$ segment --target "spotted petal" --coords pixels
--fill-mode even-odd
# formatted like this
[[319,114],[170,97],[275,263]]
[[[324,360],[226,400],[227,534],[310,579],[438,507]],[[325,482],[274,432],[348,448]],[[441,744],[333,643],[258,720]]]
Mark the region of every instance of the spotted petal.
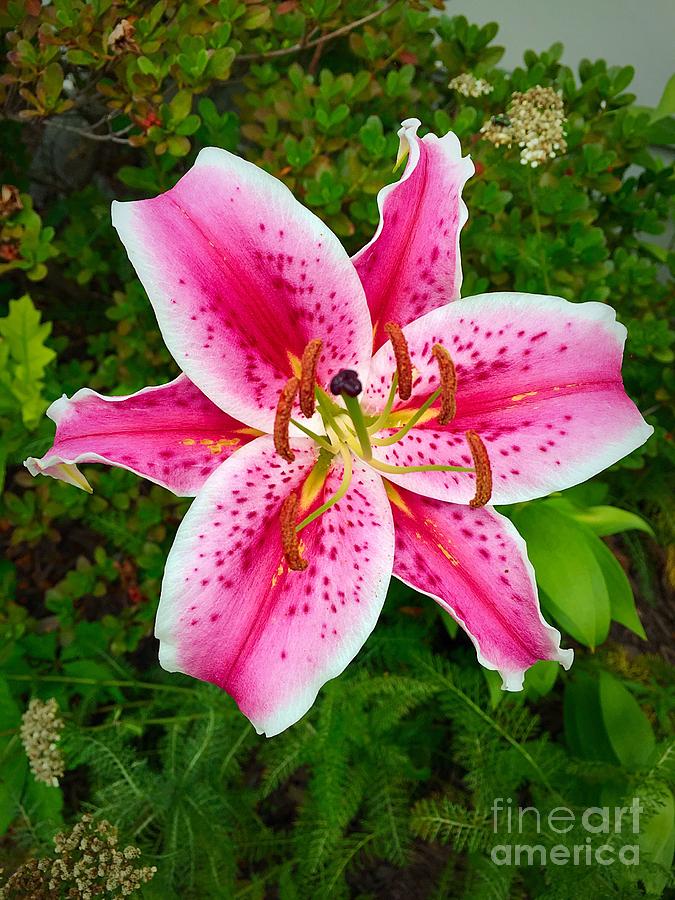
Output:
[[145,388],[132,395],[107,397],[84,387],[69,399],[65,395],[50,406],[46,413],[57,425],[54,444],[41,459],[30,458],[24,463],[32,475],[44,474],[90,490],[87,481],[77,468],[79,463],[101,463],[127,469],[182,496],[194,496],[211,473],[238,448],[251,441],[256,432],[226,415],[195,387],[184,374],[167,384]]
[[[375,457],[394,465],[472,465],[464,435],[467,430],[477,431],[487,447],[493,472],[493,504],[529,500],[583,482],[642,445],[653,432],[625,392],[621,377],[621,361],[626,332],[609,306],[593,302],[577,304],[550,296],[497,293],[467,298],[427,314],[404,329],[416,373],[411,400],[397,406],[398,411],[419,406],[439,384],[438,366],[430,351],[436,341],[449,349],[457,371],[457,415],[448,426],[440,427],[433,412],[397,444],[376,449]],[[389,476],[393,481],[426,496],[465,504],[474,495],[474,473],[427,472]],[[389,343],[374,356],[366,403],[372,410],[382,407],[396,363]]]
[[540,611],[533,569],[528,559],[524,542],[508,519],[488,507],[476,510],[419,496],[408,491],[390,487],[396,534],[394,573],[399,579],[435,599],[465,630],[475,645],[479,662],[487,668],[501,672],[504,689],[514,691],[522,689],[524,672],[538,660],[557,660],[567,669],[572,664],[573,651],[560,649],[560,633],[544,621]]
[[278,395],[310,339],[321,338],[324,343],[317,374],[324,387],[340,368],[351,368],[366,377],[371,346],[371,323],[364,294],[354,267],[336,237],[317,217],[300,205],[277,178],[223,150],[210,148],[201,151],[193,168],[169,191],[153,199],[113,205],[113,221],[153,305],[164,340],[182,370],[215,403],[245,424],[271,432]]
[[353,260],[366,292],[374,327],[375,350],[387,340],[384,324],[390,321],[405,325],[427,312],[459,297],[462,277],[458,235],[469,215],[460,194],[465,182],[475,172],[470,157],[462,157],[459,141],[452,132],[441,138],[431,134],[418,138],[419,119],[409,119],[403,122],[399,134],[402,152],[408,152],[408,162],[400,180],[383,188],[378,195],[380,222],[373,239],[354,256]]
[[[310,707],[323,683],[339,674],[354,657],[375,625],[385,597],[393,562],[394,538],[391,510],[380,477],[357,462],[347,496],[302,531],[301,551],[310,564],[304,571],[289,571],[282,552],[279,516],[282,503],[291,492],[300,492],[317,458],[312,442],[302,437],[291,442],[297,458],[289,465],[276,456],[271,438],[265,435],[241,449],[208,480],[182,522],[167,563],[156,627],[162,667],[215,683],[228,692],[259,731],[271,736],[294,724]],[[311,509],[336,491],[342,476],[342,464],[335,462]]]

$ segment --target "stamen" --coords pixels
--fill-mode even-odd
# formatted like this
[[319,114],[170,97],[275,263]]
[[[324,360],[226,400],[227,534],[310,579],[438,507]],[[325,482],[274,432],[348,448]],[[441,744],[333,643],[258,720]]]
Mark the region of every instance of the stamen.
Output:
[[384,326],[387,334],[392,344],[396,361],[398,380],[398,393],[401,400],[408,400],[412,392],[412,363],[406,339],[400,326],[393,322],[389,322]]
[[300,383],[298,378],[292,377],[283,387],[280,394],[275,417],[273,433],[274,446],[278,454],[288,462],[293,462],[295,455],[290,447],[289,436],[289,428],[293,405]]
[[455,367],[448,350],[437,342],[432,348],[432,355],[436,360],[439,367],[441,387],[441,403],[437,420],[440,425],[446,425],[450,423],[456,414],[456,397],[457,381]]
[[465,436],[470,449],[474,464],[476,477],[476,485],[475,496],[469,503],[470,508],[477,508],[485,506],[489,502],[492,491],[492,478],[491,467],[487,450],[482,440],[475,431],[466,431]]
[[315,395],[314,388],[316,380],[316,370],[322,347],[322,339],[311,339],[304,350],[301,363],[300,394],[299,399],[301,411],[306,418],[311,418],[315,410]]
[[284,556],[290,570],[301,571],[307,568],[309,562],[301,557],[299,540],[296,530],[296,519],[298,503],[297,494],[291,493],[284,501],[281,507],[280,514],[281,539]]
[[352,465],[352,457],[349,449],[346,445],[342,444],[339,449],[343,462],[343,476],[340,485],[333,495],[310,514],[296,526],[296,532],[300,531],[317,519],[338,502],[346,495],[351,483],[353,470]]

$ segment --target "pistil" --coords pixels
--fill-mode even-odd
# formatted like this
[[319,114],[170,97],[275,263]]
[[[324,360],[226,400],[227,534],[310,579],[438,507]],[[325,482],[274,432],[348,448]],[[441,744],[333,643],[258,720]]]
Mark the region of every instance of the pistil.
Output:
[[333,395],[341,395],[348,413],[351,419],[361,450],[361,457],[368,462],[372,457],[372,450],[368,428],[358,398],[362,390],[362,386],[357,374],[352,370],[341,370],[331,381],[330,388]]

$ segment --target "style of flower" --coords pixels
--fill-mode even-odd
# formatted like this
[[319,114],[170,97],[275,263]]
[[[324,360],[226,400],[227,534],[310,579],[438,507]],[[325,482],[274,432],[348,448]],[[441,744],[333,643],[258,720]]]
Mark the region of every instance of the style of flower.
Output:
[[271,175],[223,150],[207,148],[173,189],[154,199],[113,205],[113,221],[153,305],[165,342],[184,373],[172,382],[125,397],[105,397],[85,389],[55,402],[48,412],[57,425],[55,444],[41,460],[28,459],[27,468],[88,488],[77,463],[101,462],[129,469],[181,495],[196,495],[168,556],[156,625],[161,665],[217,684],[230,694],[259,731],[273,736],[297,721],[311,706],[321,686],[351,662],[378,620],[391,574],[436,600],[469,633],[482,665],[501,673],[506,690],[519,690],[527,667],[544,658],[571,665],[573,651],[560,649],[560,634],[541,617],[533,573],[523,542],[508,520],[485,504],[525,501],[584,481],[642,444],[652,432],[624,391],[620,371],[625,330],[601,303],[574,304],[551,296],[499,293],[458,300],[460,289],[459,233],[468,215],[460,193],[473,168],[454,135],[417,137],[418,120],[406,120],[400,131],[400,157],[409,156],[403,176],[379,192],[380,227],[369,244],[350,259],[332,232]]

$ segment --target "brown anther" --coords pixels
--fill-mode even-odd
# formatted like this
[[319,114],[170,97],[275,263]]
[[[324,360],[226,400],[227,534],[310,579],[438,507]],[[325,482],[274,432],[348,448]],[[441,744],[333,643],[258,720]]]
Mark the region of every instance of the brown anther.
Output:
[[454,419],[456,411],[456,397],[457,381],[455,367],[448,350],[440,344],[436,343],[432,348],[432,354],[439,366],[441,394],[440,399],[441,403],[437,420],[440,425],[447,425]]
[[398,380],[398,394],[401,400],[408,400],[412,392],[412,363],[406,339],[400,326],[393,322],[387,322],[384,327],[387,334],[392,344],[396,361]]
[[322,339],[312,339],[306,346],[302,356],[299,395],[300,408],[305,417],[311,418],[315,410],[315,396],[316,370],[322,347]]
[[492,475],[490,462],[487,450],[482,440],[475,431],[467,431],[465,435],[473,460],[476,478],[476,485],[475,496],[469,503],[470,508],[479,508],[484,506],[489,502],[492,492]]
[[292,492],[284,501],[281,507],[280,513],[281,539],[284,556],[290,570],[301,571],[307,568],[308,562],[301,555],[298,535],[296,531],[296,522],[298,502],[298,496]]
[[284,386],[280,393],[275,417],[273,433],[274,446],[278,454],[289,463],[296,458],[290,446],[289,437],[289,427],[292,414],[292,408],[300,383],[298,378],[292,377]]

